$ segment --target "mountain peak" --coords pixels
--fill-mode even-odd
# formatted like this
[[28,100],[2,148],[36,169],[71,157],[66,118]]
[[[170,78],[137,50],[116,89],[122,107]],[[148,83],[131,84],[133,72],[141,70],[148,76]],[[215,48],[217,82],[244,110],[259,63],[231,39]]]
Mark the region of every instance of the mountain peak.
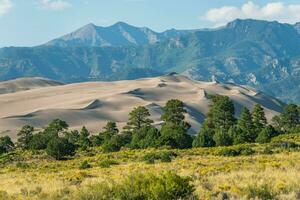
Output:
[[118,22],[117,22],[111,26],[132,26],[124,22],[120,21]]
[[107,27],[97,26],[92,23],[90,23],[71,33],[49,42],[45,45],[52,46],[58,46],[62,47],[87,46],[99,47],[110,46],[135,46],[140,45],[151,44],[166,40],[186,33],[186,31],[178,31],[174,29],[168,32],[158,33],[146,27],[136,27],[128,24],[124,22],[119,21],[112,25]]

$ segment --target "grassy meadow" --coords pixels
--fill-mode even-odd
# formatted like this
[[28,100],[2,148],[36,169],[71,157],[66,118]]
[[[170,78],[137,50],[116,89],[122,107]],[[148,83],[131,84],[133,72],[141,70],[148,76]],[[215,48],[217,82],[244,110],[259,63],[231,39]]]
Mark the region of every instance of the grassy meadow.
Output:
[[90,148],[86,151],[78,152],[70,159],[56,161],[41,151],[32,152],[28,151],[16,151],[0,156],[0,199],[89,199],[84,194],[91,190],[94,185],[105,182],[112,184],[120,182],[133,174],[142,173],[160,174],[167,171],[171,171],[183,177],[189,177],[190,182],[194,189],[194,199],[300,199],[300,147],[296,144],[300,144],[300,135],[293,135],[283,135],[273,138],[272,142],[267,144],[250,144],[227,147],[195,148],[185,150],[161,149],[132,150],[124,149],[118,152],[108,153],[103,153],[100,147]]

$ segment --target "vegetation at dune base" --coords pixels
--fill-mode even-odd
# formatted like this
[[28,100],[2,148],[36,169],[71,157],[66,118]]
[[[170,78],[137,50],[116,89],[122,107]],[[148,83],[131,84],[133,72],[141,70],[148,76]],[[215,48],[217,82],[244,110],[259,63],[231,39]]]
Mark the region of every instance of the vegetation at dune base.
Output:
[[235,110],[233,102],[226,96],[211,96],[212,103],[203,124],[196,137],[188,134],[190,126],[185,120],[185,104],[179,100],[173,99],[166,103],[161,118],[163,122],[160,127],[154,126],[149,110],[142,106],[136,107],[130,112],[126,126],[120,132],[115,122],[108,122],[98,134],[92,134],[85,126],[79,131],[70,129],[65,121],[58,119],[54,120],[41,130],[37,131],[34,127],[27,125],[22,128],[18,134],[17,142],[13,143],[8,136],[0,137],[0,199],[153,199],[300,199],[300,152],[300,107],[293,104],[286,105],[281,114],[273,118],[272,122],[268,123],[265,116],[263,108],[259,105],[255,105],[252,110],[243,107],[239,118],[235,118]]

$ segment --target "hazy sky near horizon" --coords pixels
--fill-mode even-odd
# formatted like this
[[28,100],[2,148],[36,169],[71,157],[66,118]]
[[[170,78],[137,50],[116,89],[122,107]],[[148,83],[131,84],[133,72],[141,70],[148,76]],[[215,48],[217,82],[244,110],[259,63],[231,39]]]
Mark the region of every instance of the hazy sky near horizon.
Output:
[[286,23],[295,23],[300,21],[300,0],[254,0],[250,1],[240,0],[142,0],[0,0],[0,47],[9,46],[32,46],[41,44],[75,30],[84,25],[89,23],[93,23],[100,26],[108,26],[120,21],[122,21],[138,27],[146,26],[158,32],[173,28],[180,29],[192,29],[221,26],[237,18],[251,18],[269,20],[275,20]]

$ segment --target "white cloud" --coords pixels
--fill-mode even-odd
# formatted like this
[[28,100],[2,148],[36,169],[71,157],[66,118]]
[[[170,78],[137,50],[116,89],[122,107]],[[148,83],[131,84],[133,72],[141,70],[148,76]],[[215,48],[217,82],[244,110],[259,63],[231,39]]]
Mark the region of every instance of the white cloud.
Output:
[[268,20],[276,20],[280,22],[286,23],[290,23],[292,24],[300,21],[300,4],[287,4],[283,2],[276,2],[268,3],[262,6],[256,4],[250,1],[240,7],[232,6],[225,6],[208,10],[205,15],[200,17],[201,20],[205,20],[214,23],[214,25],[223,25],[230,21],[231,21],[237,18],[244,19],[251,18],[255,19]]
[[4,15],[4,14],[8,13],[13,6],[13,4],[11,0],[0,0],[0,16]]
[[42,7],[43,8],[53,10],[63,10],[71,6],[72,5],[68,2],[64,0],[41,0],[39,1]]

